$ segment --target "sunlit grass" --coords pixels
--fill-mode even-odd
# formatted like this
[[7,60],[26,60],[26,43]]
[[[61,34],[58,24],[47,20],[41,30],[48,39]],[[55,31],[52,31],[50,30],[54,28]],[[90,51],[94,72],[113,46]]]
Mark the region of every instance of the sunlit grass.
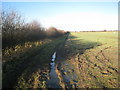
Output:
[[72,32],[69,37],[67,43],[66,43],[69,50],[68,56],[69,58],[65,61],[71,65],[69,66],[62,66],[66,69],[64,70],[69,70],[68,67],[74,67],[74,72],[67,74],[69,78],[72,75],[76,72],[78,76],[77,82],[78,80],[77,87],[82,88],[87,88],[85,87],[94,88],[117,88],[118,86],[118,32]]

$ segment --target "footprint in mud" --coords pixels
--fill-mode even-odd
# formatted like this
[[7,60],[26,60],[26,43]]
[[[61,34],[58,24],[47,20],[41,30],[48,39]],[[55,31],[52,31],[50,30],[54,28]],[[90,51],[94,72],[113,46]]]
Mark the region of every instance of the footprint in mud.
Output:
[[109,66],[108,68],[114,70],[112,71],[118,72],[117,69],[114,68]]
[[73,81],[73,82],[78,83],[78,81],[74,80]]
[[67,75],[68,70],[67,72],[67,70],[62,70],[62,73],[65,75]]
[[[78,83],[78,77],[74,69],[73,70],[73,66],[72,68],[69,64],[64,63],[66,64],[62,64],[64,65],[60,67],[62,67],[61,70],[62,76],[65,83],[65,86],[68,88],[76,88],[76,87]],[[67,66],[66,67],[66,65],[67,65]],[[64,68],[63,69],[63,67],[64,67]]]
[[69,88],[77,88],[77,85],[75,84],[70,85],[71,87]]

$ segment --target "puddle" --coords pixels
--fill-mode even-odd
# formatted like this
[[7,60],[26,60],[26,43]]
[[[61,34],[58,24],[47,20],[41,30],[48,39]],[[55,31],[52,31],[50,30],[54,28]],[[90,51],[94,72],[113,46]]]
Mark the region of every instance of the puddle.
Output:
[[[47,88],[61,88],[60,83],[59,85],[60,81],[58,77],[58,75],[56,71],[57,71],[57,68],[55,60],[62,60],[61,59],[59,54],[59,58],[57,54],[57,59],[56,58],[56,52],[54,52],[52,56],[51,63],[50,62],[51,69],[49,75],[50,75],[50,79],[48,80],[47,81]],[[77,76],[75,72],[69,73],[69,75],[68,75],[64,73],[68,73],[68,69],[67,71],[66,69],[62,71],[62,73],[63,83],[64,81],[67,87],[71,87],[71,85],[74,84],[76,85],[78,83],[77,78]],[[65,63],[64,65],[68,67],[69,67],[69,64]],[[70,82],[73,81],[73,83],[71,84]],[[72,69],[70,68],[69,68],[70,70]]]
[[58,76],[56,72],[56,66],[55,62],[56,56],[56,52],[54,52],[53,56],[52,54],[52,59],[50,64],[51,66],[50,74],[50,78],[47,82],[47,87],[50,88],[60,88]]
[[56,56],[56,52],[55,51],[52,57],[52,61],[55,61]]

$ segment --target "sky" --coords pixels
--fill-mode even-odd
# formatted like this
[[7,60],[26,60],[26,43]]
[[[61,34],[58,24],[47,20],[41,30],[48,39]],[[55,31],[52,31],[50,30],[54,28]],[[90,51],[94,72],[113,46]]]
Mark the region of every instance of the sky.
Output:
[[117,30],[118,28],[118,2],[2,2],[2,9],[9,10],[13,10],[17,11],[24,17],[26,22],[29,22],[33,20],[38,20],[36,21],[40,22],[43,27],[48,28],[52,26],[57,28],[60,29],[68,31],[81,31],[98,30]]

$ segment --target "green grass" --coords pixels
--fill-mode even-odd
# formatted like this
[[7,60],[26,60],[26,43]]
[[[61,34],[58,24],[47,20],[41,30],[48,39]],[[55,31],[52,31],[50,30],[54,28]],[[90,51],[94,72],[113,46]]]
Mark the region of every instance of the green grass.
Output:
[[[16,46],[17,50],[13,50],[11,49],[4,51],[6,52],[4,58],[6,62],[3,65],[3,83],[4,87],[8,85],[9,85],[16,88],[16,89],[23,88],[46,88],[46,82],[50,77],[49,78],[50,67],[49,63],[51,62],[51,57],[54,52],[57,51],[58,56],[62,56],[60,59],[64,59],[60,61],[59,60],[59,58],[55,60],[57,61],[58,60],[59,62],[57,66],[59,68],[57,74],[59,71],[59,79],[61,79],[61,83],[64,87],[68,87],[72,85],[72,87],[75,87],[74,84],[76,84],[76,87],[82,88],[117,88],[118,86],[118,33],[116,32],[71,32],[66,42],[65,41],[66,36],[61,37],[53,40],[49,40],[36,42],[30,42],[22,46]],[[70,80],[69,84],[68,82],[66,84],[65,79],[67,76]],[[62,75],[64,74],[65,76]]]
[[[118,59],[117,60],[118,50],[118,34],[117,32],[113,33],[115,32],[82,32],[76,33],[72,32],[70,38],[73,43],[74,43],[73,46],[74,47],[77,49],[83,49],[81,50],[91,47],[97,47],[97,49],[101,49],[100,50],[107,48],[111,48],[112,49],[107,49],[105,50],[105,54],[111,58],[111,59],[115,59],[114,60],[110,60],[116,65],[117,65]],[[96,46],[100,45],[99,47]],[[95,51],[96,50],[92,51],[95,52]],[[96,51],[97,53],[97,50]]]
[[[66,49],[67,57],[65,62],[70,64],[71,65],[67,67],[70,67],[74,65],[74,69],[77,74],[79,79],[78,80],[77,87],[83,88],[87,87],[92,88],[117,88],[118,86],[118,33],[116,32],[72,32],[69,37],[66,43]],[[68,78],[72,76],[68,74]],[[74,73],[75,72],[71,73],[73,75]],[[64,64],[63,67],[65,67]]]

